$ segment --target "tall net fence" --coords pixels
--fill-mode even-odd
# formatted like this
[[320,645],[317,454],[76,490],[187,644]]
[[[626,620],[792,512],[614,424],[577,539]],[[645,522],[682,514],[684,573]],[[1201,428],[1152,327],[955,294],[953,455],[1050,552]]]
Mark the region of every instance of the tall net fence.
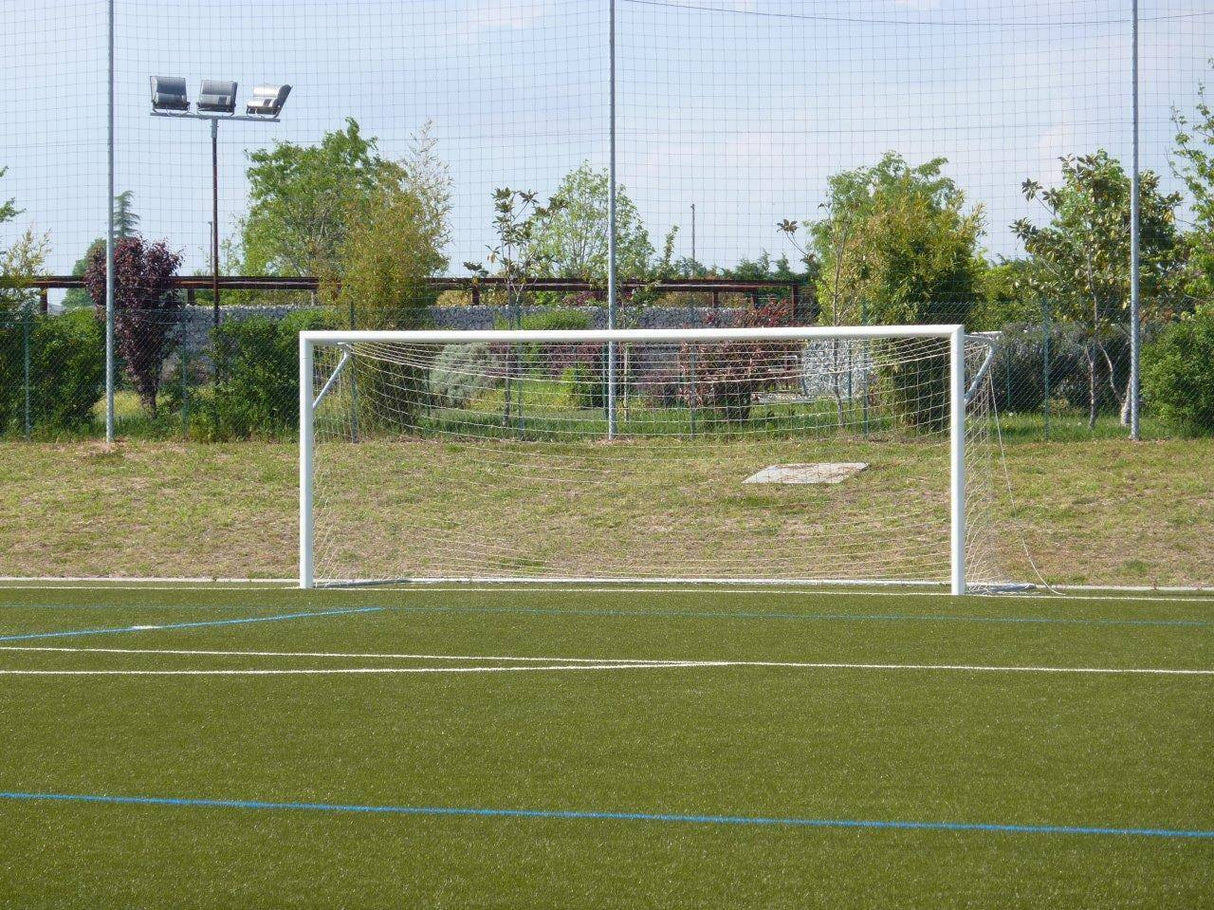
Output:
[[[1107,516],[1068,523],[1053,491],[1016,466],[1034,447],[1124,440],[1131,412],[1131,185],[1138,134],[1143,436],[1178,446],[1138,481],[1173,503],[1198,501],[1179,479],[1195,456],[1189,436],[1214,433],[1209,356],[1214,288],[1214,124],[1208,106],[1214,11],[1195,0],[1125,0],[964,0],[958,3],[813,0],[439,0],[156,4],[146,0],[36,0],[6,5],[0,40],[0,113],[6,126],[0,195],[0,439],[71,443],[105,437],[104,238],[112,217],[116,239],[115,432],[130,444],[246,441],[294,444],[299,410],[294,338],[302,328],[548,328],[955,324],[994,339],[989,389],[1019,503],[1003,514],[1025,528],[1028,545],[1098,569],[1052,572],[1060,580],[1193,583],[1214,581],[1214,566],[1173,537],[1208,524],[1185,513],[1126,558],[1110,556],[1136,518],[1095,546],[1059,547],[1055,527],[1076,541]],[[231,115],[202,109],[204,79],[237,82]],[[155,100],[156,77],[184,80],[185,110]],[[1123,500],[1133,491],[1104,482],[1072,499]],[[108,100],[113,86],[113,200],[108,186]],[[247,106],[253,97],[286,99],[279,111]],[[618,293],[609,295],[611,236]]]

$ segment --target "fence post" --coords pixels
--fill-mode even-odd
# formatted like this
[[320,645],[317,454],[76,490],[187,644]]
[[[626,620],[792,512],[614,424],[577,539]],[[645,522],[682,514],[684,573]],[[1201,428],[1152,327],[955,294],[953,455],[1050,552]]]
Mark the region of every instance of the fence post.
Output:
[[30,324],[31,308],[27,300],[22,308],[23,318],[23,359],[24,381],[24,436],[28,441],[31,436],[32,427],[31,414],[31,346]]
[[182,423],[183,437],[189,439],[189,355],[188,350],[189,340],[188,314],[186,320],[183,320],[183,337],[180,358],[180,364],[182,388]]
[[1007,346],[1003,345],[1001,351],[1005,364],[1005,396],[1004,411],[1011,411],[1012,396],[1011,367],[1011,357],[1008,355]]
[[1043,405],[1043,438],[1049,440],[1050,399],[1051,395],[1050,384],[1050,347],[1051,335],[1050,308],[1048,299],[1042,301],[1043,313],[1043,388],[1044,392]]
[[[862,394],[862,415],[863,435],[867,438],[869,431],[869,378],[873,362],[871,347],[873,342],[869,340],[867,353],[868,361],[865,367]],[[861,326],[867,326],[867,298],[861,298]]]
[[696,396],[697,392],[696,383],[696,349],[694,343],[690,346],[689,355],[690,387],[688,396],[689,408],[690,436],[694,439],[696,435]]

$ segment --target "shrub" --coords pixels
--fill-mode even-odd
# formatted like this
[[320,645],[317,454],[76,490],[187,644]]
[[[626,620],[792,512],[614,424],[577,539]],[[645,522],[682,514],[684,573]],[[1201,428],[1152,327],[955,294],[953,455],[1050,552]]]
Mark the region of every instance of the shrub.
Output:
[[277,321],[261,316],[221,324],[213,332],[213,357],[218,378],[213,397],[205,404],[203,420],[209,422],[209,435],[221,438],[275,435],[292,430],[298,422],[298,333],[307,330],[332,328],[332,321],[319,311],[299,311]]
[[524,315],[521,321],[521,328],[525,330],[586,330],[592,328],[592,319],[589,313],[575,309],[551,309]]
[[450,408],[463,408],[479,395],[502,384],[505,376],[505,362],[500,352],[485,342],[468,344],[442,346],[431,367],[429,377],[429,387],[433,402],[438,406]]
[[21,312],[14,308],[0,307],[0,435],[8,431],[21,420],[23,401],[24,368],[23,363],[24,342]]
[[1145,348],[1143,370],[1145,397],[1150,406],[1166,424],[1186,434],[1203,435],[1214,433],[1214,309],[1207,309],[1166,328],[1156,341]]
[[39,316],[34,319],[32,338],[32,410],[39,425],[60,429],[77,429],[91,421],[93,408],[104,394],[105,368],[105,346],[103,326],[86,309],[57,316]]
[[[787,358],[796,359],[801,343],[729,341],[710,345],[683,345],[679,353],[679,372],[691,378],[683,389],[684,400],[692,407],[707,410],[717,419],[732,423],[746,422],[750,417],[754,394],[774,386],[788,378]],[[781,301],[772,301],[761,307],[747,310],[737,319],[736,326],[747,328],[788,326],[791,318],[790,305]]]
[[[576,407],[590,409],[601,409],[607,405],[607,346],[603,345],[585,346],[570,357],[570,362],[561,373],[562,379],[569,388],[571,401]],[[621,372],[617,364],[617,378]]]
[[75,430],[89,422],[95,405],[102,398],[104,383],[104,336],[102,328],[89,311],[78,311],[59,316],[38,315],[9,310],[0,315],[0,431],[19,431],[25,423],[25,371],[26,327],[22,321],[28,317],[28,343],[30,363],[30,416],[34,427],[53,430]]

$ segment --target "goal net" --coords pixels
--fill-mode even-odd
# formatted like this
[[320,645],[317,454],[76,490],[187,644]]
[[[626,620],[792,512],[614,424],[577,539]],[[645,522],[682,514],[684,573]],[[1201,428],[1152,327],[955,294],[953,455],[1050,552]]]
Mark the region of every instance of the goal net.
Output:
[[857,328],[431,332],[306,332],[301,335],[301,585],[412,580],[832,582],[938,584],[956,591],[1000,576],[990,512],[995,508],[989,379],[990,343],[953,326]]

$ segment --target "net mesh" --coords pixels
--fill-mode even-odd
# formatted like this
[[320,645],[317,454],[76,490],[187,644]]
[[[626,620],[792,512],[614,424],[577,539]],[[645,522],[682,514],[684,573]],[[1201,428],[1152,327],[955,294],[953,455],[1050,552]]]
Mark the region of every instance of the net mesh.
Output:
[[[673,579],[947,582],[950,568],[949,341],[937,338],[817,340],[616,343],[615,432],[608,421],[607,343],[462,343],[360,342],[316,347],[315,389],[328,387],[314,413],[314,564],[318,582],[404,579]],[[971,583],[1008,578],[997,522],[999,504],[986,341],[974,338],[965,347],[971,390],[966,418],[967,572]]]

